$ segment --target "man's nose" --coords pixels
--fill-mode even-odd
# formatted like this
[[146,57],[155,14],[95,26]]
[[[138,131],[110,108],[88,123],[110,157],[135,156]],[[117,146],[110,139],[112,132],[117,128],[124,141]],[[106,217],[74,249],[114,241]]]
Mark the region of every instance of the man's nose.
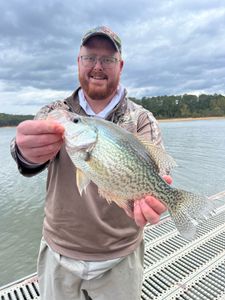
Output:
[[101,59],[97,58],[96,59],[94,67],[96,69],[103,69],[101,61]]

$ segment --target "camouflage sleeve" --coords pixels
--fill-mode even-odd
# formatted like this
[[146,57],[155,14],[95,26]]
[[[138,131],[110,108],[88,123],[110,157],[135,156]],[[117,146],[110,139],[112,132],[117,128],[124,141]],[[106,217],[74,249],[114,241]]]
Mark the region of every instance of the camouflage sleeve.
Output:
[[[43,164],[34,164],[27,162],[25,158],[23,158],[16,144],[16,140],[15,138],[11,141],[10,148],[11,154],[17,165],[19,172],[24,176],[30,177],[35,175],[41,172],[46,169],[49,163],[49,161]],[[39,110],[39,112],[35,115],[34,119],[46,119],[49,112],[55,109],[59,108],[63,108],[68,110],[70,108],[62,101],[57,101],[45,106]]]
[[146,139],[151,141],[155,144],[161,146],[163,149],[164,147],[161,132],[158,122],[155,118],[151,112],[147,111],[142,111],[140,115],[139,116],[137,124],[137,131],[138,135]]
[[50,104],[45,106],[39,110],[39,111],[36,115],[34,119],[46,119],[48,115],[48,113],[55,109],[59,109],[59,108],[67,110],[69,110],[69,106],[63,101],[55,101]]

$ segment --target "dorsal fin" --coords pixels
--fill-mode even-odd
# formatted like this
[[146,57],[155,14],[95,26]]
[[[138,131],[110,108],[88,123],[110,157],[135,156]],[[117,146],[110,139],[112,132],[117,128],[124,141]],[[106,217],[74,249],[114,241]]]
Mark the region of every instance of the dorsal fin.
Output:
[[173,169],[176,165],[177,167],[177,164],[173,158],[160,146],[156,145],[151,142],[147,141],[141,137],[137,137],[138,139],[144,146],[148,152],[158,168],[159,173],[162,175],[169,174],[172,168]]

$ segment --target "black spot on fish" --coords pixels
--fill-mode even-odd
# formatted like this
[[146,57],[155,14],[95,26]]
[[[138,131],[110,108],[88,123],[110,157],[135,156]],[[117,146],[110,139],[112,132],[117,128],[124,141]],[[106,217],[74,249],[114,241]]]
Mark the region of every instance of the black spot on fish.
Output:
[[80,119],[77,117],[76,116],[73,120],[73,123],[79,123]]

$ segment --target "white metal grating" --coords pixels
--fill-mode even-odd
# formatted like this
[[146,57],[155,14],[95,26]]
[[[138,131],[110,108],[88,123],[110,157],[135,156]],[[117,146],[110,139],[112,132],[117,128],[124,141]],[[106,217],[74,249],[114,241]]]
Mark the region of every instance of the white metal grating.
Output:
[[39,291],[38,282],[36,274],[32,274],[34,275],[31,275],[26,278],[11,284],[0,289],[0,294],[1,300],[31,300],[40,299],[39,296]]
[[[146,249],[144,265],[145,269],[145,276],[143,284],[141,300],[160,300],[164,299],[169,300],[225,300],[225,205],[217,209],[215,215],[199,227],[197,238],[193,241],[189,242],[180,236],[177,231],[172,220],[166,216],[159,224],[147,227],[145,233],[145,245]],[[0,300],[24,300],[39,299],[39,289],[36,274],[34,274],[16,282],[0,288]],[[220,196],[220,197],[225,195],[224,191]]]
[[[145,279],[143,283],[142,295],[141,300],[157,299],[182,300],[187,299],[198,300],[209,299],[207,300],[225,299],[225,206],[217,210],[217,214],[199,227],[199,233],[196,239],[191,242],[184,240],[176,231],[174,234],[173,222],[169,219],[155,226],[152,233],[152,228],[148,228],[146,234],[147,238],[145,258]],[[166,233],[168,227],[172,228],[170,232]]]

